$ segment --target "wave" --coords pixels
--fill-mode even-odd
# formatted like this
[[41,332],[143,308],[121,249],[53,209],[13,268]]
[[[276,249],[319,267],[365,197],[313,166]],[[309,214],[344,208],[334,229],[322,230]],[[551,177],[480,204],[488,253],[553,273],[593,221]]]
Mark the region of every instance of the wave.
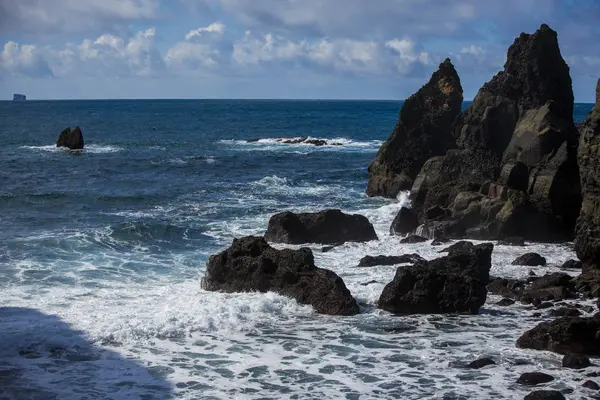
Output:
[[287,137],[265,138],[242,140],[236,140],[232,139],[218,141],[221,143],[232,145],[237,145],[253,147],[278,146],[282,146],[326,148],[365,148],[374,149],[379,148],[383,142],[379,140],[360,141],[347,138],[320,138],[308,136],[306,137]]
[[85,153],[96,154],[101,154],[114,153],[119,152],[125,150],[121,147],[109,145],[100,145],[93,144],[85,146],[83,150],[70,150],[66,148],[62,147],[56,147],[56,145],[32,146],[20,146],[19,148],[31,150],[35,151],[56,152],[67,152],[72,151]]

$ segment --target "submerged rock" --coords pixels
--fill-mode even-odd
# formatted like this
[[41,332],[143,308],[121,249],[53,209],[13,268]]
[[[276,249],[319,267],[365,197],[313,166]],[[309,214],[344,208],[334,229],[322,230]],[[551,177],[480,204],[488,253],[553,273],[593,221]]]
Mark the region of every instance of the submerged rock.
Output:
[[546,383],[553,381],[555,379],[551,375],[539,372],[527,372],[529,373],[524,373],[518,378],[517,383],[524,385],[530,386],[534,386],[539,384]]
[[81,129],[78,125],[75,129],[71,130],[71,127],[66,128],[60,135],[55,146],[60,147],[66,147],[72,150],[79,150],[84,148],[84,141]]
[[497,364],[491,359],[489,358],[483,358],[470,362],[467,367],[473,369],[480,369],[486,366],[493,365]]
[[400,243],[405,244],[409,244],[420,243],[428,241],[428,239],[424,237],[417,235],[410,235],[400,241]]
[[272,216],[269,221],[267,230],[265,234],[265,239],[272,242],[294,244],[314,243],[335,245],[347,242],[364,242],[378,239],[373,227],[366,217],[356,214],[350,215],[334,209],[313,213],[301,213],[283,212]]
[[570,352],[575,353],[596,356],[600,355],[600,318],[562,317],[555,320],[541,323],[532,329],[524,333],[517,341],[517,347],[541,350],[547,350],[561,354],[565,354]]
[[540,255],[536,253],[527,253],[513,260],[512,265],[535,266],[545,266],[547,263],[546,259]]
[[412,266],[398,268],[395,277],[384,289],[379,299],[378,304],[380,308],[398,314],[465,313],[476,314],[481,306],[485,303],[487,294],[486,284],[489,280],[489,271],[491,267],[491,255],[493,248],[492,244],[477,245],[472,250],[452,252],[448,256],[430,261],[421,261]]
[[269,245],[264,238],[252,236],[234,240],[231,246],[226,250],[209,258],[205,275],[201,283],[202,288],[209,291],[238,292],[263,292],[273,291],[292,298],[302,304],[311,304],[318,313],[336,315],[353,315],[359,313],[359,307],[340,277],[330,270],[315,267],[312,251],[308,248],[276,250]]
[[532,392],[525,396],[524,400],[566,400],[565,396],[559,391],[553,390],[540,390]]
[[400,111],[399,118],[392,134],[382,146],[378,152],[375,159],[369,167],[369,180],[366,192],[369,196],[380,196],[395,198],[400,191],[411,189],[414,180],[424,163],[431,157],[442,155],[449,149],[455,147],[454,140],[450,134],[452,123],[460,112],[463,96],[463,91],[460,83],[460,79],[450,60],[446,59],[432,76],[428,83],[404,102]]
[[591,366],[590,360],[586,355],[572,353],[568,353],[563,356],[562,362],[562,366],[566,368],[575,369],[583,369]]
[[583,264],[582,263],[581,261],[570,259],[572,260],[567,260],[561,267],[561,269],[578,269],[578,270],[582,269]]
[[408,263],[413,264],[419,261],[423,261],[424,259],[416,253],[411,254],[406,254],[399,256],[386,256],[382,255],[378,256],[366,256],[362,258],[359,262],[359,267],[363,267],[382,266]]
[[585,271],[590,270],[600,270],[600,80],[598,80],[596,91],[596,102],[593,109],[586,119],[581,129],[580,139],[578,151],[578,158],[581,180],[583,199],[580,213],[576,228],[575,248],[579,259],[583,262]]

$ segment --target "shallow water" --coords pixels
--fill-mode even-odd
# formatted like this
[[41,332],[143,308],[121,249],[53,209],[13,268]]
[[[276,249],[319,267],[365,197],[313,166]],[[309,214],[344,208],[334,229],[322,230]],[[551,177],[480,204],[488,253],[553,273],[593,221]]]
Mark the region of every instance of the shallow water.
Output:
[[[516,349],[515,340],[546,316],[524,306],[496,307],[497,297],[491,295],[479,316],[393,316],[374,307],[376,300],[395,272],[395,266],[356,268],[363,255],[417,253],[431,260],[440,248],[424,244],[401,244],[387,233],[392,218],[407,200],[404,194],[396,200],[373,199],[364,196],[368,165],[394,125],[399,102],[135,101],[75,102],[0,102],[2,148],[0,152],[0,332],[0,398],[82,398],[283,399],[306,398],[387,399],[397,398],[490,399],[518,398],[529,392],[514,383],[521,372],[542,370],[558,378],[546,387],[575,390],[571,398],[587,398],[574,372],[561,370],[559,355]],[[361,315],[345,318],[317,315],[310,308],[275,294],[222,294],[202,291],[199,284],[208,256],[227,247],[234,237],[264,233],[269,216],[281,210],[312,211],[331,207],[364,214],[375,224],[380,240],[363,244],[346,244],[324,254],[314,245],[316,265],[337,271],[361,306]],[[523,252],[536,251],[547,257],[550,266],[533,270],[539,275],[554,271],[574,254],[570,246],[536,244],[525,248],[495,246],[492,276],[528,277],[530,269],[509,264]],[[57,149],[52,145],[65,126],[82,126],[87,148],[79,153]],[[286,145],[268,139],[305,136],[330,140],[326,146]],[[498,364],[475,372],[462,367],[479,356],[491,356]],[[581,120],[592,105],[579,105],[575,118]],[[267,139],[247,144],[251,138]]]

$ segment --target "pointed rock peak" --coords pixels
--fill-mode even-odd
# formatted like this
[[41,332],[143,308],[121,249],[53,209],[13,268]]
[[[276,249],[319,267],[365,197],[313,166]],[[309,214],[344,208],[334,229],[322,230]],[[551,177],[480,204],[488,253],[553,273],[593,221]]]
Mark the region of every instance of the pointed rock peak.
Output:
[[543,22],[538,30],[539,31],[550,31],[555,33],[556,32],[552,30],[547,24],[544,23]]

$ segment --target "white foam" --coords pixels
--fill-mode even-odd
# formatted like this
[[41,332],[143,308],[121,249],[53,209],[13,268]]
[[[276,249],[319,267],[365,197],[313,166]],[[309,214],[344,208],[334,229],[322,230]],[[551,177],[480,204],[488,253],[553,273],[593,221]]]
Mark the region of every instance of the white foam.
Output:
[[70,150],[64,147],[56,147],[56,145],[32,146],[20,146],[20,148],[37,151],[54,152],[71,151],[75,151],[94,154],[102,154],[119,152],[125,150],[122,148],[117,146],[105,145],[101,145],[91,144],[85,146],[83,150]]
[[[287,148],[305,148],[313,150],[319,149],[327,151],[333,150],[338,151],[352,151],[377,150],[383,142],[379,140],[362,141],[339,137],[337,138],[318,138],[309,136],[307,137],[273,138],[264,138],[254,141],[227,139],[218,141],[221,143],[236,146],[241,146],[247,150],[262,151],[275,151]],[[316,140],[323,141],[326,143],[320,147],[305,141],[313,141]],[[301,141],[297,143],[286,143],[283,141]],[[295,153],[306,154],[306,152],[298,152],[296,149]]]

